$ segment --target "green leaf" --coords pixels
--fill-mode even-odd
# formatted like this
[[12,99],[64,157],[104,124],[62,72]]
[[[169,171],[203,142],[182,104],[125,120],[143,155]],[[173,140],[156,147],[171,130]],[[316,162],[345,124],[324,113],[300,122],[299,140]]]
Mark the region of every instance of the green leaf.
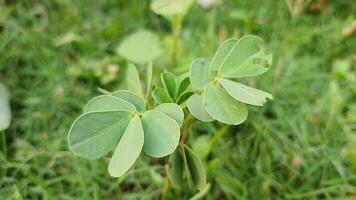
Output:
[[177,104],[179,105],[183,108],[186,107],[187,100],[195,93],[191,91],[187,91],[183,93],[178,97]]
[[153,33],[149,31],[141,30],[124,39],[124,40],[120,45],[117,50],[118,54],[123,57],[133,62],[143,64],[154,60],[160,56],[163,52],[163,48],[159,38]]
[[209,183],[207,183],[203,189],[202,189],[192,197],[188,200],[199,200],[204,198],[204,195],[205,197],[208,193],[211,187],[211,184]]
[[263,49],[262,50],[263,41],[261,38],[254,36],[245,36],[236,42],[236,43],[233,47],[230,52],[224,60],[219,69],[218,73],[221,77],[228,78],[253,77],[262,74],[268,70],[272,63],[272,55]]
[[120,177],[132,166],[139,156],[142,150],[144,142],[144,134],[143,129],[140,118],[137,115],[132,118],[127,127],[117,146],[111,159],[108,168],[109,174],[114,177]]
[[[192,148],[196,153],[199,157],[204,158],[206,158],[209,154],[211,150],[211,146],[213,146],[209,144],[213,143],[211,141],[211,137],[208,135],[202,135],[195,137],[193,142],[192,143]],[[219,132],[220,131],[218,131],[214,133],[214,138],[216,137]]]
[[185,15],[188,11],[192,5],[194,1],[192,0],[152,0],[150,6],[151,10],[157,14],[165,16],[181,15]]
[[185,153],[189,170],[194,186],[200,190],[202,190],[205,188],[206,182],[206,174],[205,169],[201,161],[191,149],[186,145],[184,145]]
[[176,149],[171,155],[169,160],[170,164],[169,176],[174,186],[182,187],[184,185],[183,174],[184,171],[183,170],[184,163],[181,149],[180,148],[176,148]]
[[127,75],[126,79],[127,85],[128,90],[131,91],[136,94],[140,96],[143,96],[143,93],[140,79],[139,74],[135,65],[131,64],[128,67],[127,71]]
[[161,112],[166,115],[170,117],[176,121],[180,127],[182,126],[184,118],[184,113],[181,107],[174,103],[163,103],[156,107],[154,110]]
[[214,171],[214,176],[217,182],[217,183],[224,193],[232,195],[235,199],[237,199],[241,198],[241,194],[245,192],[245,187],[246,187],[245,183],[242,183],[232,175],[232,174],[225,170],[220,170],[219,172],[217,169],[215,173]]
[[244,103],[257,106],[263,106],[263,105],[267,100],[268,99],[272,99],[273,97],[269,93],[250,87],[240,83],[225,79],[221,78],[218,79],[219,82],[226,90],[232,97],[241,102]]
[[210,77],[212,80],[216,76],[218,71],[219,71],[220,67],[225,59],[228,55],[235,44],[236,44],[237,40],[235,39],[229,39],[225,41],[224,41],[219,47],[212,60],[210,64],[209,70],[210,72]]
[[11,119],[10,98],[10,95],[6,87],[0,81],[0,131],[7,129],[10,125]]
[[156,88],[155,88],[152,93],[152,97],[155,101],[155,102],[159,104],[164,103],[169,103],[173,102],[172,98],[171,98],[167,92],[167,91],[162,88],[158,88],[160,87]]
[[144,148],[145,153],[153,157],[162,157],[171,154],[176,148],[178,144],[180,136],[180,129],[178,124],[175,120],[160,112],[152,110],[145,112],[142,117],[142,122],[144,130],[145,135],[144,140],[145,140],[143,150]]
[[137,111],[140,112],[144,112],[146,110],[146,106],[144,100],[140,97],[134,93],[130,91],[126,90],[121,90],[114,92],[112,95],[119,98],[129,102],[133,105],[134,105]]
[[177,96],[179,96],[189,88],[190,84],[190,79],[188,74],[183,77],[182,78],[179,82],[178,85],[178,89]]
[[188,188],[192,188],[193,187],[193,183],[192,176],[190,172],[190,169],[189,168],[187,159],[185,150],[184,146],[181,147],[183,162],[184,174],[184,176],[187,181]]
[[174,99],[176,95],[177,91],[177,85],[175,76],[172,73],[168,72],[163,72],[161,75],[161,81],[164,87],[167,91],[171,98]]
[[114,148],[122,134],[125,130],[129,122],[133,116],[130,112],[124,111],[108,111],[104,112],[91,112],[81,115],[73,124],[69,132],[68,140],[70,149],[72,152],[78,156],[89,159],[96,159],[101,157],[105,155]]
[[196,94],[193,94],[188,100],[187,105],[189,110],[193,116],[201,121],[205,122],[209,122],[214,121],[214,120],[206,110],[205,106],[204,105],[203,99],[200,95]]
[[129,102],[120,98],[115,97],[110,95],[103,95],[95,97],[89,101],[84,110],[84,113],[96,111],[124,111],[135,112],[136,110],[135,106]]
[[198,90],[203,90],[204,86],[205,86],[211,82],[211,80],[209,76],[209,67],[210,61],[206,59],[200,59],[195,59],[192,63],[190,69],[190,78],[191,84],[193,89]]
[[245,105],[231,97],[224,89],[219,86],[214,86],[210,85],[205,88],[205,104],[207,112],[215,119],[219,121],[227,124],[236,125],[241,123],[245,121],[248,115],[248,111]]

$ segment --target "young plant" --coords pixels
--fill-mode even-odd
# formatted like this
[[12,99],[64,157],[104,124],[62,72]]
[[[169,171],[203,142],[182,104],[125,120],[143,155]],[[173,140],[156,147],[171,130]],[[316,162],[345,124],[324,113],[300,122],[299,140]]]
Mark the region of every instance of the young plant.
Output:
[[[86,106],[82,115],[75,121],[70,130],[68,138],[70,148],[73,153],[81,157],[89,159],[96,159],[104,156],[114,149],[114,151],[108,167],[109,175],[116,177],[120,177],[131,167],[138,157],[142,150],[148,155],[159,158],[171,154],[176,148],[178,144],[180,136],[180,127],[183,125],[184,115],[182,108],[175,104],[171,103],[162,103],[151,110],[147,110],[145,102],[140,96],[140,82],[136,83],[132,83],[131,88],[134,84],[136,93],[128,90],[120,90],[115,92],[110,95],[103,95],[93,98]],[[129,73],[138,75],[137,71],[131,72],[137,68],[129,67]]]
[[[186,136],[189,132],[191,117],[184,117],[183,109],[187,106],[186,112],[190,111],[194,117],[204,122],[210,122],[215,120],[232,125],[240,124],[246,120],[248,112],[246,104],[258,106],[262,106],[268,99],[272,99],[272,95],[262,91],[237,82],[236,79],[261,75],[268,70],[272,62],[272,55],[263,48],[263,40],[255,36],[246,36],[238,40],[230,39],[222,43],[212,59],[197,59],[193,61],[189,74],[182,75],[178,78],[169,72],[162,72],[161,77],[162,87],[156,87],[151,93],[152,64],[148,64],[146,88],[145,94],[135,65],[129,65],[127,72],[127,90],[120,90],[107,95],[103,95],[93,98],[86,106],[83,113],[73,124],[68,137],[71,151],[78,156],[89,159],[96,159],[104,156],[110,152],[114,151],[108,167],[109,175],[116,177],[120,177],[132,166],[142,150],[148,155],[154,157],[162,157],[170,155],[167,167],[167,179],[176,186],[194,188],[199,190],[198,196],[204,195],[209,189],[204,166],[201,160],[187,145]],[[155,104],[151,105],[150,96],[154,100]],[[184,135],[180,138],[180,126]],[[167,193],[163,192],[163,199]],[[170,187],[165,187],[165,192]]]
[[[190,70],[190,78],[191,86],[195,92],[188,100],[187,104],[190,112],[194,117],[204,122],[209,122],[216,120],[227,124],[234,125],[240,124],[246,120],[248,111],[245,104],[261,106],[266,102],[266,99],[272,99],[272,95],[265,92],[234,81],[237,78],[257,76],[266,72],[269,68],[272,62],[272,55],[266,52],[262,47],[262,39],[255,36],[245,36],[239,40],[231,39],[227,40],[220,45],[213,59],[197,59],[193,61]],[[188,188],[195,188],[203,192],[207,189],[205,170],[200,160],[190,148],[183,143],[170,157],[171,167],[169,173],[170,178],[173,184],[179,187],[183,187],[184,183],[188,183]]]

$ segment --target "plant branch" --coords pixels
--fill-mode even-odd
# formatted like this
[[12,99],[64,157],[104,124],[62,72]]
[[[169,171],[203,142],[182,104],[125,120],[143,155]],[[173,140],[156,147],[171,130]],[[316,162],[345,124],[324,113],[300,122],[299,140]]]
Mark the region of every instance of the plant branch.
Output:
[[169,164],[167,160],[167,163],[165,165],[165,171],[166,175],[163,189],[162,193],[161,200],[166,200],[171,187],[171,183],[169,177]]
[[182,144],[184,144],[186,139],[187,139],[191,123],[193,118],[191,114],[189,113],[185,120],[184,119],[184,124],[182,132],[182,136],[180,142]]
[[172,33],[173,37],[172,50],[172,63],[173,67],[176,67],[177,62],[178,46],[178,42],[181,29],[182,22],[182,18],[181,16],[177,16],[173,18],[172,25]]
[[210,140],[208,146],[209,144],[209,152],[217,142],[227,133],[230,126],[228,125],[225,126],[221,128],[215,133],[213,138]]

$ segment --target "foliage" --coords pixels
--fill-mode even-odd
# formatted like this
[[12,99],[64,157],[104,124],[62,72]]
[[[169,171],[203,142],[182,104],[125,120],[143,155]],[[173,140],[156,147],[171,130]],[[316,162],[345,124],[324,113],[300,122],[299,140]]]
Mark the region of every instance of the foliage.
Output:
[[169,19],[174,16],[182,16],[182,17],[187,14],[188,10],[189,10],[193,3],[193,0],[153,0],[150,7],[151,7],[152,11],[156,13],[157,14],[162,15],[168,18]]
[[[127,84],[128,90],[120,90],[109,95],[101,95],[90,100],[84,110],[84,114],[75,121],[69,133],[69,145],[72,152],[81,157],[89,159],[96,159],[104,156],[109,152],[115,149],[109,164],[108,170],[111,176],[120,177],[130,168],[139,156],[142,149],[147,154],[153,157],[162,157],[172,154],[169,161],[170,165],[169,177],[173,184],[183,188],[186,181],[189,188],[195,188],[201,191],[205,189],[207,183],[205,170],[201,160],[185,143],[185,135],[180,139],[180,130],[185,120],[182,108],[189,97],[188,106],[193,115],[205,122],[215,119],[228,124],[236,125],[245,121],[247,117],[247,108],[243,103],[260,106],[264,104],[267,98],[273,98],[270,94],[233,81],[226,78],[239,78],[259,75],[267,71],[272,62],[272,55],[267,53],[261,48],[262,40],[255,36],[247,36],[237,40],[230,39],[224,42],[219,48],[211,62],[206,59],[198,59],[193,62],[189,76],[183,75],[178,79],[170,72],[163,72],[160,77],[163,88],[155,88],[152,93],[152,97],[158,106],[151,110],[146,110],[146,104],[142,98],[144,95],[139,73],[134,65],[129,65],[127,73]],[[190,90],[190,81],[197,94]],[[124,44],[121,51],[126,52]],[[177,150],[179,139],[181,144]]]
[[222,43],[211,61],[207,59],[199,59],[194,61],[191,66],[190,72],[192,87],[198,92],[188,100],[188,107],[193,116],[205,122],[215,119],[224,123],[235,125],[242,123],[246,120],[248,111],[246,107],[243,103],[257,106],[261,106],[265,103],[267,98],[272,99],[272,95],[260,90],[255,89],[229,79],[234,78],[239,78],[256,76],[266,72],[272,63],[272,55],[261,48],[262,40],[255,36],[246,36],[238,40],[230,39]]
[[[353,107],[355,100],[355,38],[352,27],[356,5],[351,1],[313,1],[296,17],[292,17],[284,1],[221,1],[206,10],[194,3],[186,15],[179,36],[179,50],[175,65],[171,64],[170,53],[171,25],[169,20],[150,11],[150,1],[63,1],[59,0],[27,1],[0,1],[0,79],[11,91],[12,122],[6,133],[9,157],[0,164],[7,171],[0,183],[0,199],[159,199],[167,188],[166,199],[188,199],[194,196],[202,199],[353,199],[355,195],[355,125]],[[273,64],[271,70],[258,77],[232,79],[238,82],[273,94],[274,100],[267,103],[262,107],[248,106],[249,115],[247,120],[239,126],[232,126],[217,122],[205,123],[190,116],[186,109],[185,116],[190,128],[181,127],[181,132],[190,131],[185,143],[200,158],[206,170],[207,186],[197,194],[194,187],[166,187],[166,158],[155,159],[142,153],[129,171],[119,178],[111,178],[107,171],[111,155],[101,159],[86,161],[68,151],[67,133],[69,128],[88,100],[102,94],[111,96],[111,91],[126,89],[125,81],[128,63],[125,58],[117,54],[117,48],[130,34],[143,29],[153,31],[164,44],[165,50],[160,57],[153,61],[152,88],[163,87],[159,76],[167,69],[178,78],[180,74],[189,70],[190,63],[196,58],[212,58],[219,45],[228,38],[239,38],[243,35],[257,35],[264,39],[266,48],[273,51]],[[142,79],[141,86],[146,87],[150,74],[149,65],[135,63]],[[157,105],[144,87],[144,100],[147,110],[154,109]]]
[[[179,127],[182,125],[184,116],[183,110],[175,104],[167,103],[161,104],[152,110],[147,110],[144,101],[139,95],[143,95],[139,77],[135,67],[131,65],[128,72],[130,86],[133,87],[133,91],[118,90],[110,95],[102,95],[94,98],[87,104],[83,114],[74,122],[68,136],[69,145],[72,152],[81,157],[89,159],[96,159],[106,155],[109,152],[115,149],[108,168],[110,175],[117,177],[122,176],[133,164],[140,154],[141,150],[153,157],[163,157],[173,152],[177,146],[179,141],[180,133]],[[133,84],[132,80],[138,82]],[[138,94],[133,92],[140,92]]]
[[157,87],[153,90],[152,95],[153,100],[158,104],[165,103],[175,103],[179,105],[183,108],[186,107],[186,103],[188,99],[193,93],[193,92],[190,88],[190,77],[186,74],[184,74],[178,77],[178,78],[171,73],[169,72],[165,72],[161,74],[161,83],[164,87]]
[[134,33],[125,39],[124,40],[120,45],[117,50],[118,54],[119,54],[123,57],[133,62],[140,63],[147,63],[154,60],[159,57],[162,53],[163,52],[163,48],[161,43],[157,36],[153,33],[149,31],[142,30],[135,33]]

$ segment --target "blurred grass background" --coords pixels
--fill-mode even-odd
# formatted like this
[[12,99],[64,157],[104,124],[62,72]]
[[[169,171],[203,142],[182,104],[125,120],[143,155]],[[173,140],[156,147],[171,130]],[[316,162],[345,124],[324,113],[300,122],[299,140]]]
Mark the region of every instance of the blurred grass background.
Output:
[[[230,37],[238,37],[248,34],[255,34],[265,39],[267,45],[274,55],[274,67],[265,75],[248,82],[274,95],[274,99],[262,108],[249,107],[250,113],[247,121],[242,125],[228,128],[228,132],[212,146],[213,150],[204,160],[208,173],[208,180],[212,186],[205,199],[356,199],[356,43],[355,30],[356,4],[352,1],[335,0],[293,1],[226,0],[207,10],[196,3],[186,17],[182,30],[178,66],[174,66],[176,73],[187,70],[191,61],[197,57],[212,57],[220,42]],[[101,1],[59,0],[0,0],[0,80],[7,85],[13,95],[11,103],[13,114],[12,126],[6,132],[10,158],[2,166],[8,171],[0,182],[0,199],[158,199],[163,187],[164,176],[163,161],[142,155],[132,170],[120,179],[111,178],[106,171],[108,159],[89,161],[74,156],[69,152],[66,139],[69,127],[90,98],[99,94],[99,88],[112,91],[120,87],[127,62],[114,52],[124,37],[140,29],[148,29],[158,34],[164,42],[170,34],[170,26],[168,21],[150,11],[148,1],[111,0]],[[202,156],[208,143],[223,125],[219,123],[208,124],[195,121],[191,129],[190,144]],[[188,199],[196,192],[176,189],[171,190],[169,199]],[[157,73],[170,66],[158,61],[155,65]]]

